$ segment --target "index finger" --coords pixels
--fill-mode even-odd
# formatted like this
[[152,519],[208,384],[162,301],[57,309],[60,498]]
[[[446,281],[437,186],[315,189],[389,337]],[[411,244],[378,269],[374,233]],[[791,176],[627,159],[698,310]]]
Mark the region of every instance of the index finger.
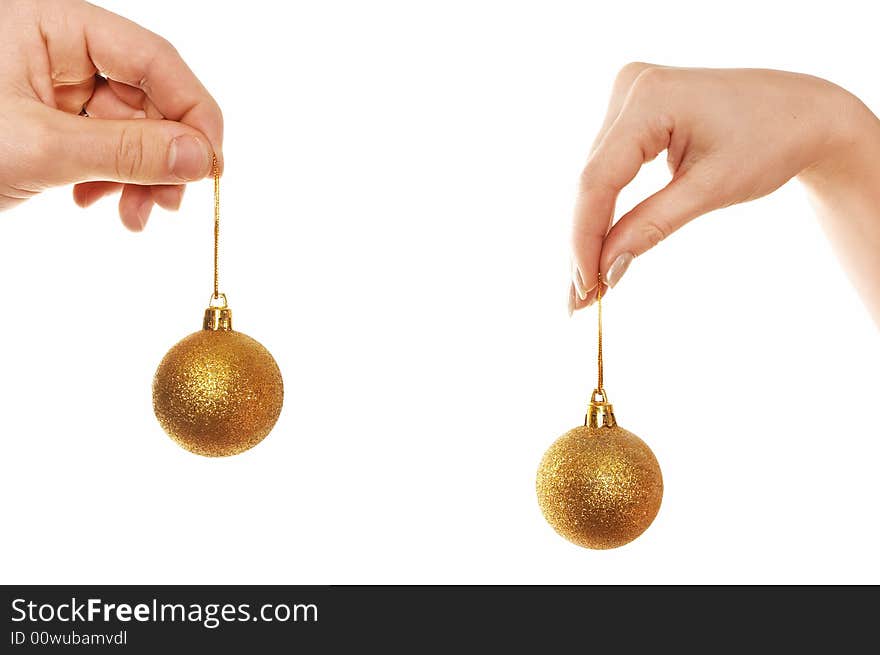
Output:
[[[669,146],[670,130],[662,122],[649,120],[637,113],[624,108],[601,139],[582,172],[575,208],[572,232],[572,252],[577,271],[587,290],[591,291],[597,286],[600,270],[600,257],[604,240],[612,224],[617,197],[622,189],[635,177],[643,164],[653,159]],[[582,308],[592,298],[589,294],[585,300],[576,295],[575,308]]]
[[186,124],[204,133],[212,146],[222,169],[223,118],[218,104],[169,42],[160,36],[125,18],[99,7],[85,3],[70,6],[67,24],[53,28],[81,31],[85,40],[85,51],[99,72],[111,79],[142,90],[157,108],[166,118]]

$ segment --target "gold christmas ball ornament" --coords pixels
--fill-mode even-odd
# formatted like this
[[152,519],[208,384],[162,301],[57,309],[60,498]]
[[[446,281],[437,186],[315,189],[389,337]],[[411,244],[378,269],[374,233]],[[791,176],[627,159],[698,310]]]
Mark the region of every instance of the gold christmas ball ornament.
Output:
[[236,455],[255,446],[267,436],[279,417],[283,400],[283,384],[279,367],[267,349],[254,339],[232,329],[231,313],[223,294],[219,294],[222,304],[209,306],[205,313],[203,329],[186,337],[171,348],[159,365],[153,380],[153,404],[155,415],[165,432],[182,447],[196,454],[212,457]]
[[584,426],[576,427],[559,438],[545,453],[537,472],[537,496],[544,517],[561,536],[582,547],[594,549],[607,549],[619,547],[635,539],[649,527],[659,511],[663,492],[662,474],[658,462],[649,447],[635,435],[617,426],[612,407],[603,389],[596,389],[593,393]]

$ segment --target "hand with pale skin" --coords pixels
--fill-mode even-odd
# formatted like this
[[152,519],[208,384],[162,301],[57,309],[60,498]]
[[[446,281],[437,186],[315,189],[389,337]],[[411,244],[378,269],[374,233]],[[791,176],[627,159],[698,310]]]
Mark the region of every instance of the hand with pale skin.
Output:
[[126,19],[80,0],[4,0],[0,8],[0,208],[7,209],[50,187],[74,183],[74,199],[82,208],[109,194],[120,191],[119,212],[125,226],[134,231],[143,230],[154,204],[175,211],[181,204],[185,183],[211,175],[214,154],[222,168],[223,117],[217,104],[168,41]]
[[[683,69],[638,63],[626,65],[617,76],[606,117],[581,178],[572,233],[572,280],[569,296],[569,313],[595,302],[600,271],[604,293],[615,286],[634,259],[692,220],[712,210],[763,197],[796,176],[806,186],[825,230],[849,276],[876,322],[880,327],[880,121],[860,100],[840,87],[819,78],[781,71],[750,69]],[[672,178],[667,186],[638,204],[612,225],[617,195],[637,174],[641,166],[665,150]]]

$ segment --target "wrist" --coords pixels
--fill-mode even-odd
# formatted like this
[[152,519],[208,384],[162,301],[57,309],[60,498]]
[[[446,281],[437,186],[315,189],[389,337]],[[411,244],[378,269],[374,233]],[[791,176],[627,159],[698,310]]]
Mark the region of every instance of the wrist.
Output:
[[829,129],[813,162],[797,176],[812,191],[821,194],[863,184],[865,175],[874,175],[872,171],[880,157],[880,119],[859,99],[841,88],[835,86],[836,92],[826,113]]

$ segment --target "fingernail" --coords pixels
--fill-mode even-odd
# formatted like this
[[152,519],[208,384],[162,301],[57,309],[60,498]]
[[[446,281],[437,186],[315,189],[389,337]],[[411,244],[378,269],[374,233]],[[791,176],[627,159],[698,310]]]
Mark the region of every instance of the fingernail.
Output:
[[169,208],[174,211],[178,211],[182,203],[182,199],[184,194],[185,187],[179,187],[176,192],[176,197],[174,198],[172,206]]
[[570,288],[568,304],[568,315],[570,319],[573,314],[575,307],[576,300],[575,293],[574,284],[570,284]]
[[605,277],[605,281],[609,288],[613,288],[617,284],[628,268],[634,258],[632,254],[627,252],[619,255],[610,266]]
[[168,187],[153,187],[152,192],[152,198],[155,203],[164,209],[171,211],[176,211],[180,208],[185,189],[185,185],[179,185]]
[[141,119],[146,118],[146,112],[142,110],[138,110],[134,112],[133,111],[132,118],[137,119]]
[[87,191],[80,199],[79,205],[83,208],[87,208],[92,205],[95,201],[95,194],[91,191]]
[[192,181],[204,178],[208,173],[211,157],[206,145],[193,136],[186,135],[175,138],[171,143],[169,149],[169,168],[177,178],[183,181]]
[[139,206],[137,212],[137,218],[140,224],[140,229],[143,230],[147,222],[151,212],[153,204],[151,201],[146,201]]
[[590,288],[585,284],[584,279],[578,267],[572,262],[572,282],[577,295],[580,300],[586,300],[588,293],[595,287],[594,283]]

